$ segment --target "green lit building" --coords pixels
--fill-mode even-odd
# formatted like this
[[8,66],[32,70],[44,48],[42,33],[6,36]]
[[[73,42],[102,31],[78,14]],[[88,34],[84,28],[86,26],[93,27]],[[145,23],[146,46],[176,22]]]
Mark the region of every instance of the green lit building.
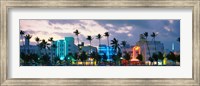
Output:
[[75,54],[74,53],[78,52],[78,48],[74,43],[74,38],[72,37],[65,37],[65,39],[63,40],[58,40],[53,42],[56,46],[57,47],[55,51],[54,50],[54,55],[58,56],[62,61],[69,53]]

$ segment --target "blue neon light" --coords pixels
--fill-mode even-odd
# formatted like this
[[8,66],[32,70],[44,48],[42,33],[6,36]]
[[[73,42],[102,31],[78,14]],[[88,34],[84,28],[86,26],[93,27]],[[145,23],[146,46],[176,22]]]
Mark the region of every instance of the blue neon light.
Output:
[[64,60],[64,58],[66,57],[62,56],[61,55],[60,60]]

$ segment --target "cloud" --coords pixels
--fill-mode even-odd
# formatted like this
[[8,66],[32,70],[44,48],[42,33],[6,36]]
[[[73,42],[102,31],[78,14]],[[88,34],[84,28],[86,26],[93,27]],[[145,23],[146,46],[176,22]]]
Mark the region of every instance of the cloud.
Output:
[[128,30],[132,30],[133,28],[133,26],[126,26],[124,27]]
[[169,32],[172,32],[172,29],[167,26],[164,26],[164,29]]
[[[83,34],[81,35],[88,36],[89,35],[94,36],[98,34],[103,34],[108,31],[105,27],[101,25],[97,22],[93,20],[80,20],[81,27],[80,25],[76,27],[80,29],[77,30],[81,30],[79,31]],[[88,29],[84,29],[82,28],[83,26],[85,26],[83,27]]]
[[109,27],[113,28],[115,26],[112,24],[106,24],[107,27]]
[[128,33],[130,34],[127,34],[128,37],[132,36],[132,34]]
[[160,32],[156,32],[154,33],[158,35],[159,33]]
[[73,33],[69,33],[61,32],[55,32],[52,34],[62,37],[60,38],[65,38],[66,36],[73,37],[75,35]]
[[174,20],[168,20],[170,24],[173,24],[174,22]]
[[[97,22],[93,20],[77,20],[72,22],[74,23],[66,23],[67,21],[58,22],[60,21],[58,19],[56,22],[56,20],[49,22],[51,20],[20,20],[20,30],[24,30],[25,32],[29,32],[29,34],[34,35],[34,37],[38,36],[39,37],[43,39],[44,39],[48,40],[49,36],[52,36],[53,34],[54,39],[57,40],[61,39],[65,36],[73,36],[75,30],[78,29],[82,36],[87,37],[89,35],[93,36],[93,37],[97,35],[98,34],[103,34],[108,31],[105,27],[101,25]],[[33,42],[36,40],[32,39],[29,41]],[[70,19],[69,21],[70,22]]]
[[58,30],[62,30],[62,28],[61,27],[55,26],[54,29]]
[[116,33],[126,33],[130,32],[133,28],[133,26],[125,26],[123,27],[118,28],[120,29],[115,30]]
[[128,33],[129,31],[121,29],[119,30],[117,30],[116,33]]

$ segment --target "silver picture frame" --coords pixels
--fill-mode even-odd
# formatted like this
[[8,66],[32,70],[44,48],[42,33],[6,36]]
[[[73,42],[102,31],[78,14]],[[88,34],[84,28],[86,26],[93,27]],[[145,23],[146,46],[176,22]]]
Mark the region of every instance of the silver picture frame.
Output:
[[[77,85],[81,86],[84,85],[118,85],[151,85],[149,86],[158,85],[167,85],[171,86],[175,85],[186,86],[184,85],[193,86],[200,86],[200,53],[200,34],[199,36],[200,24],[199,20],[200,18],[200,1],[198,0],[84,0],[31,0],[0,0],[0,55],[0,85],[3,86],[12,86],[10,85],[27,86],[31,85],[34,86],[49,85],[56,86]],[[87,79],[83,78],[75,79],[58,78],[53,79],[45,78],[46,79],[40,78],[18,78],[16,79],[8,78],[8,63],[9,49],[8,32],[9,34],[8,25],[8,14],[9,14],[8,10],[12,8],[21,8],[19,7],[28,8],[68,8],[66,7],[75,8],[79,7],[83,8],[87,7],[102,8],[192,8],[192,17],[193,15],[192,24],[193,24],[192,31],[193,35],[192,36],[192,54],[191,59],[192,57],[192,78],[188,79],[189,78],[165,78],[167,79],[161,78],[128,78],[124,79],[120,78],[119,79],[113,78],[98,78],[100,79],[94,78]]]

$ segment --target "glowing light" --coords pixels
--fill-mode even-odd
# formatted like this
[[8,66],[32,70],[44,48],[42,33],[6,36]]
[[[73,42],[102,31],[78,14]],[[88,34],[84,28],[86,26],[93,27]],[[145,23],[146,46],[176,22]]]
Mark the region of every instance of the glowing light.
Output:
[[134,47],[137,52],[140,48],[139,46],[135,46],[137,47]]
[[91,65],[93,63],[91,61],[87,61],[86,60],[85,65]]
[[89,57],[89,61],[93,61],[95,59],[91,57],[90,59]]
[[147,65],[151,65],[151,62],[150,61],[146,61],[145,64]]
[[62,56],[61,55],[60,60],[64,60],[64,58],[66,57]]
[[78,61],[77,63],[78,65],[82,65],[83,64],[82,61]]
[[97,62],[96,61],[95,59],[93,62],[95,66]]
[[72,61],[72,64],[76,64],[76,62],[74,61]]
[[158,62],[158,65],[162,65],[162,62]]
[[163,61],[163,65],[167,65],[167,58],[164,58]]
[[111,61],[113,59],[111,57],[114,53],[115,55],[113,47],[109,47],[105,45],[106,46],[99,46],[99,49],[98,47],[99,50],[98,49],[100,56],[101,55],[102,55],[106,54],[107,58],[107,61]]
[[135,58],[139,55],[137,54],[141,54],[141,50],[140,46],[136,46],[132,48],[132,56],[131,61],[140,61],[137,59]]
[[153,62],[154,65],[157,65],[157,62]]
[[165,52],[163,56],[164,57],[163,61],[163,65],[167,65],[167,61],[166,54]]

